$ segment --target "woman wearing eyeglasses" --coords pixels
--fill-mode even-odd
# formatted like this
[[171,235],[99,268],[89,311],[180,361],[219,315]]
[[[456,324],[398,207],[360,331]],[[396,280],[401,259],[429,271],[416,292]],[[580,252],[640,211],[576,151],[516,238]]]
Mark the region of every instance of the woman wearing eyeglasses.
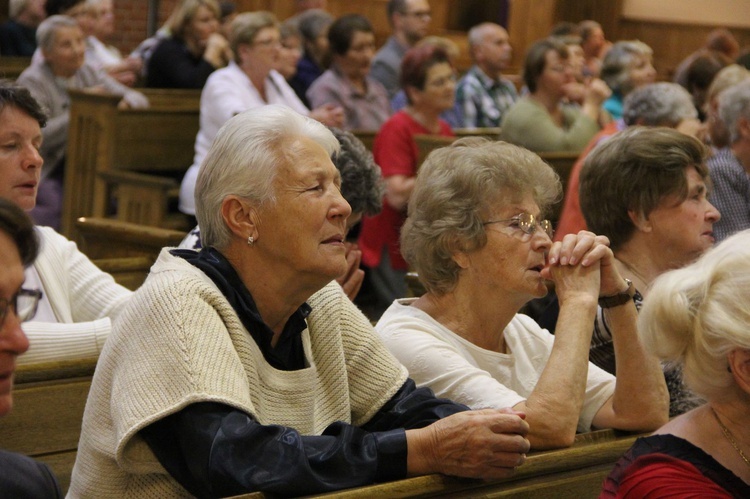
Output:
[[[48,227],[37,226],[35,230],[40,241],[40,253],[34,264],[26,269],[24,287],[44,291],[33,321],[24,324],[24,330],[30,341],[31,348],[18,362],[26,364],[56,360],[98,357],[111,329],[111,320],[117,316],[131,295],[130,291],[116,283],[112,277],[98,269],[86,256],[77,249],[76,244]],[[27,89],[4,83],[0,85],[0,198],[8,199],[27,212],[35,206],[42,164],[39,147],[42,140],[41,129],[46,123],[46,118],[39,105]],[[31,297],[22,297],[25,303]]]
[[194,163],[188,170],[182,181],[179,204],[179,208],[183,213],[195,215],[194,191],[199,169],[220,128],[231,118],[241,112],[271,104],[278,104],[292,109],[300,114],[308,116],[328,126],[340,126],[343,121],[343,110],[333,105],[327,105],[311,110],[300,100],[284,78],[277,70],[281,61],[281,35],[278,21],[272,13],[264,11],[242,13],[235,18],[231,25],[230,43],[236,59],[230,62],[227,67],[215,71],[208,79],[201,93],[200,129],[196,137]]
[[[532,450],[572,445],[576,431],[585,432],[597,427],[639,431],[655,430],[668,419],[668,394],[658,361],[644,350],[638,338],[632,284],[621,277],[606,239],[584,231],[553,244],[551,225],[542,214],[561,194],[560,182],[553,170],[531,152],[506,143],[466,138],[431,154],[422,166],[413,191],[401,238],[402,252],[428,291],[422,297],[395,301],[375,327],[393,354],[405,365],[418,385],[431,387],[438,395],[473,407],[509,407],[526,414]],[[597,303],[604,307],[613,331],[617,358],[617,378],[587,362]],[[553,280],[562,307],[554,337],[527,316],[517,313],[530,299],[546,295],[545,279]]]

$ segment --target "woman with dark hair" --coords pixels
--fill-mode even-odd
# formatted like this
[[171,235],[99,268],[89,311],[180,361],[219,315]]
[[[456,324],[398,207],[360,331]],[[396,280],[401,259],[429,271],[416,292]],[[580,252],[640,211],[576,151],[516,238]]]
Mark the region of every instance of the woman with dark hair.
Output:
[[375,140],[373,151],[376,163],[381,167],[386,184],[386,190],[382,211],[378,216],[364,219],[359,241],[363,253],[362,262],[370,270],[369,274],[376,296],[374,315],[378,316],[397,298],[405,297],[407,291],[405,281],[407,265],[400,252],[399,233],[406,216],[406,208],[415,181],[418,156],[418,151],[414,136],[420,134],[454,136],[450,126],[440,118],[440,113],[454,106],[456,81],[454,70],[446,51],[435,46],[426,45],[410,49],[403,58],[401,69],[401,82],[409,103],[407,107],[393,115],[382,127]]
[[209,76],[214,70],[226,66],[233,56],[228,42],[219,32],[220,9],[216,0],[182,0],[176,7],[165,26],[171,35],[161,41],[150,56],[147,71],[147,87],[158,88],[188,88],[201,89]]
[[334,19],[330,14],[320,9],[309,9],[297,16],[297,25],[303,41],[303,56],[297,66],[297,71],[294,77],[290,80],[290,84],[299,98],[309,107],[311,103],[307,101],[306,92],[317,78],[321,76],[330,63],[330,53],[327,32]]
[[345,114],[345,120],[342,127],[346,129],[372,130],[376,132],[391,115],[391,109],[386,89],[381,83],[369,76],[370,67],[375,51],[375,37],[372,26],[366,18],[357,14],[342,16],[332,24],[328,31],[329,44],[332,55],[332,65],[312,84],[307,92],[307,97],[312,107],[330,104],[341,106]]
[[601,105],[611,92],[602,81],[597,79],[591,80],[584,90],[583,103],[581,108],[563,105],[566,94],[566,86],[573,81],[574,77],[569,61],[568,50],[563,42],[552,39],[545,39],[534,43],[526,54],[523,77],[530,94],[519,100],[507,113],[502,123],[501,139],[537,152],[546,151],[581,151],[596,133],[605,119],[601,112]]

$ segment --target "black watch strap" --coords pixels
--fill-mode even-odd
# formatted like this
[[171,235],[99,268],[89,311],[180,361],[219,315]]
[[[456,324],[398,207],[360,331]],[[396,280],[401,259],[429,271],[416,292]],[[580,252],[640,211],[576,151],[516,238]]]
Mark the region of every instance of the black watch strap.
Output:
[[620,293],[611,296],[601,297],[597,300],[599,305],[603,309],[616,307],[624,304],[632,300],[636,293],[636,289],[631,280],[625,279],[628,286],[626,290]]

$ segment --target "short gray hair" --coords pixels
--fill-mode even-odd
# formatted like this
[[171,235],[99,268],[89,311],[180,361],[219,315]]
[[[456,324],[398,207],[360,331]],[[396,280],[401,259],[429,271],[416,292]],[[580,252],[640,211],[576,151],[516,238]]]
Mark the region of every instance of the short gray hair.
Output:
[[698,395],[709,400],[720,401],[732,396],[735,381],[727,363],[727,356],[733,349],[750,349],[750,310],[746,305],[750,297],[750,233],[746,230],[735,234],[707,252],[691,265],[662,274],[653,284],[639,316],[639,329],[647,349],[662,359],[683,366],[683,377],[688,387]]
[[318,122],[281,105],[268,105],[241,113],[230,119],[219,131],[200,168],[195,187],[196,215],[201,231],[201,240],[204,247],[213,246],[220,250],[226,247],[231,241],[231,234],[224,222],[222,214],[222,203],[227,196],[235,195],[248,201],[258,207],[275,202],[273,184],[280,166],[300,159],[295,148],[289,146],[297,139],[308,138],[323,147],[329,156],[339,151],[339,143],[328,129]]
[[458,140],[451,145],[432,152],[421,167],[408,206],[408,216],[402,228],[401,239],[401,250],[406,260],[417,272],[427,291],[441,295],[451,291],[457,282],[460,269],[451,256],[456,252],[471,252],[481,248],[488,242],[484,224],[494,203],[513,202],[530,193],[543,213],[562,196],[562,188],[558,175],[533,152],[505,142],[488,140],[474,137]]
[[264,11],[248,12],[240,14],[232,21],[230,29],[230,45],[238,61],[238,46],[241,44],[252,44],[255,38],[260,31],[265,28],[275,28],[279,29],[279,24],[277,19],[271,12]]
[[624,100],[623,109],[623,119],[628,126],[639,124],[650,126],[665,126],[674,127],[686,119],[697,118],[698,114],[690,94],[680,84],[661,82],[646,85],[629,93]]
[[605,56],[602,64],[601,77],[613,92],[618,92],[624,95],[633,89],[630,77],[630,64],[638,57],[651,57],[654,51],[646,44],[637,40],[630,41],[619,41],[613,44]]
[[721,92],[719,99],[719,114],[722,121],[726,126],[730,134],[731,143],[736,142],[740,137],[738,126],[739,118],[744,118],[750,120],[750,80],[745,80]]
[[37,45],[43,50],[47,50],[51,49],[54,42],[55,35],[58,29],[65,27],[75,27],[79,28],[78,22],[73,17],[62,15],[53,15],[44,20],[37,29],[36,34]]

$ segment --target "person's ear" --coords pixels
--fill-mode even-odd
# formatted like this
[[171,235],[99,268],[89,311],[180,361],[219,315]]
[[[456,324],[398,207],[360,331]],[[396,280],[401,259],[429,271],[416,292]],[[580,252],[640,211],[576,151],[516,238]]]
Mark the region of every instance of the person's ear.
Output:
[[750,395],[750,350],[738,348],[730,352],[727,357],[729,365],[729,369],[734,377],[736,383],[746,394]]
[[259,219],[257,210],[245,200],[235,195],[229,195],[223,201],[221,207],[222,217],[227,227],[232,234],[244,241],[251,237],[256,241],[259,235],[258,232]]
[[747,141],[750,141],[750,120],[745,117],[740,117],[737,121],[737,129],[739,133],[739,136]]
[[638,230],[644,232],[652,232],[652,225],[649,219],[643,213],[639,213],[634,210],[628,210],[628,216],[636,228]]

